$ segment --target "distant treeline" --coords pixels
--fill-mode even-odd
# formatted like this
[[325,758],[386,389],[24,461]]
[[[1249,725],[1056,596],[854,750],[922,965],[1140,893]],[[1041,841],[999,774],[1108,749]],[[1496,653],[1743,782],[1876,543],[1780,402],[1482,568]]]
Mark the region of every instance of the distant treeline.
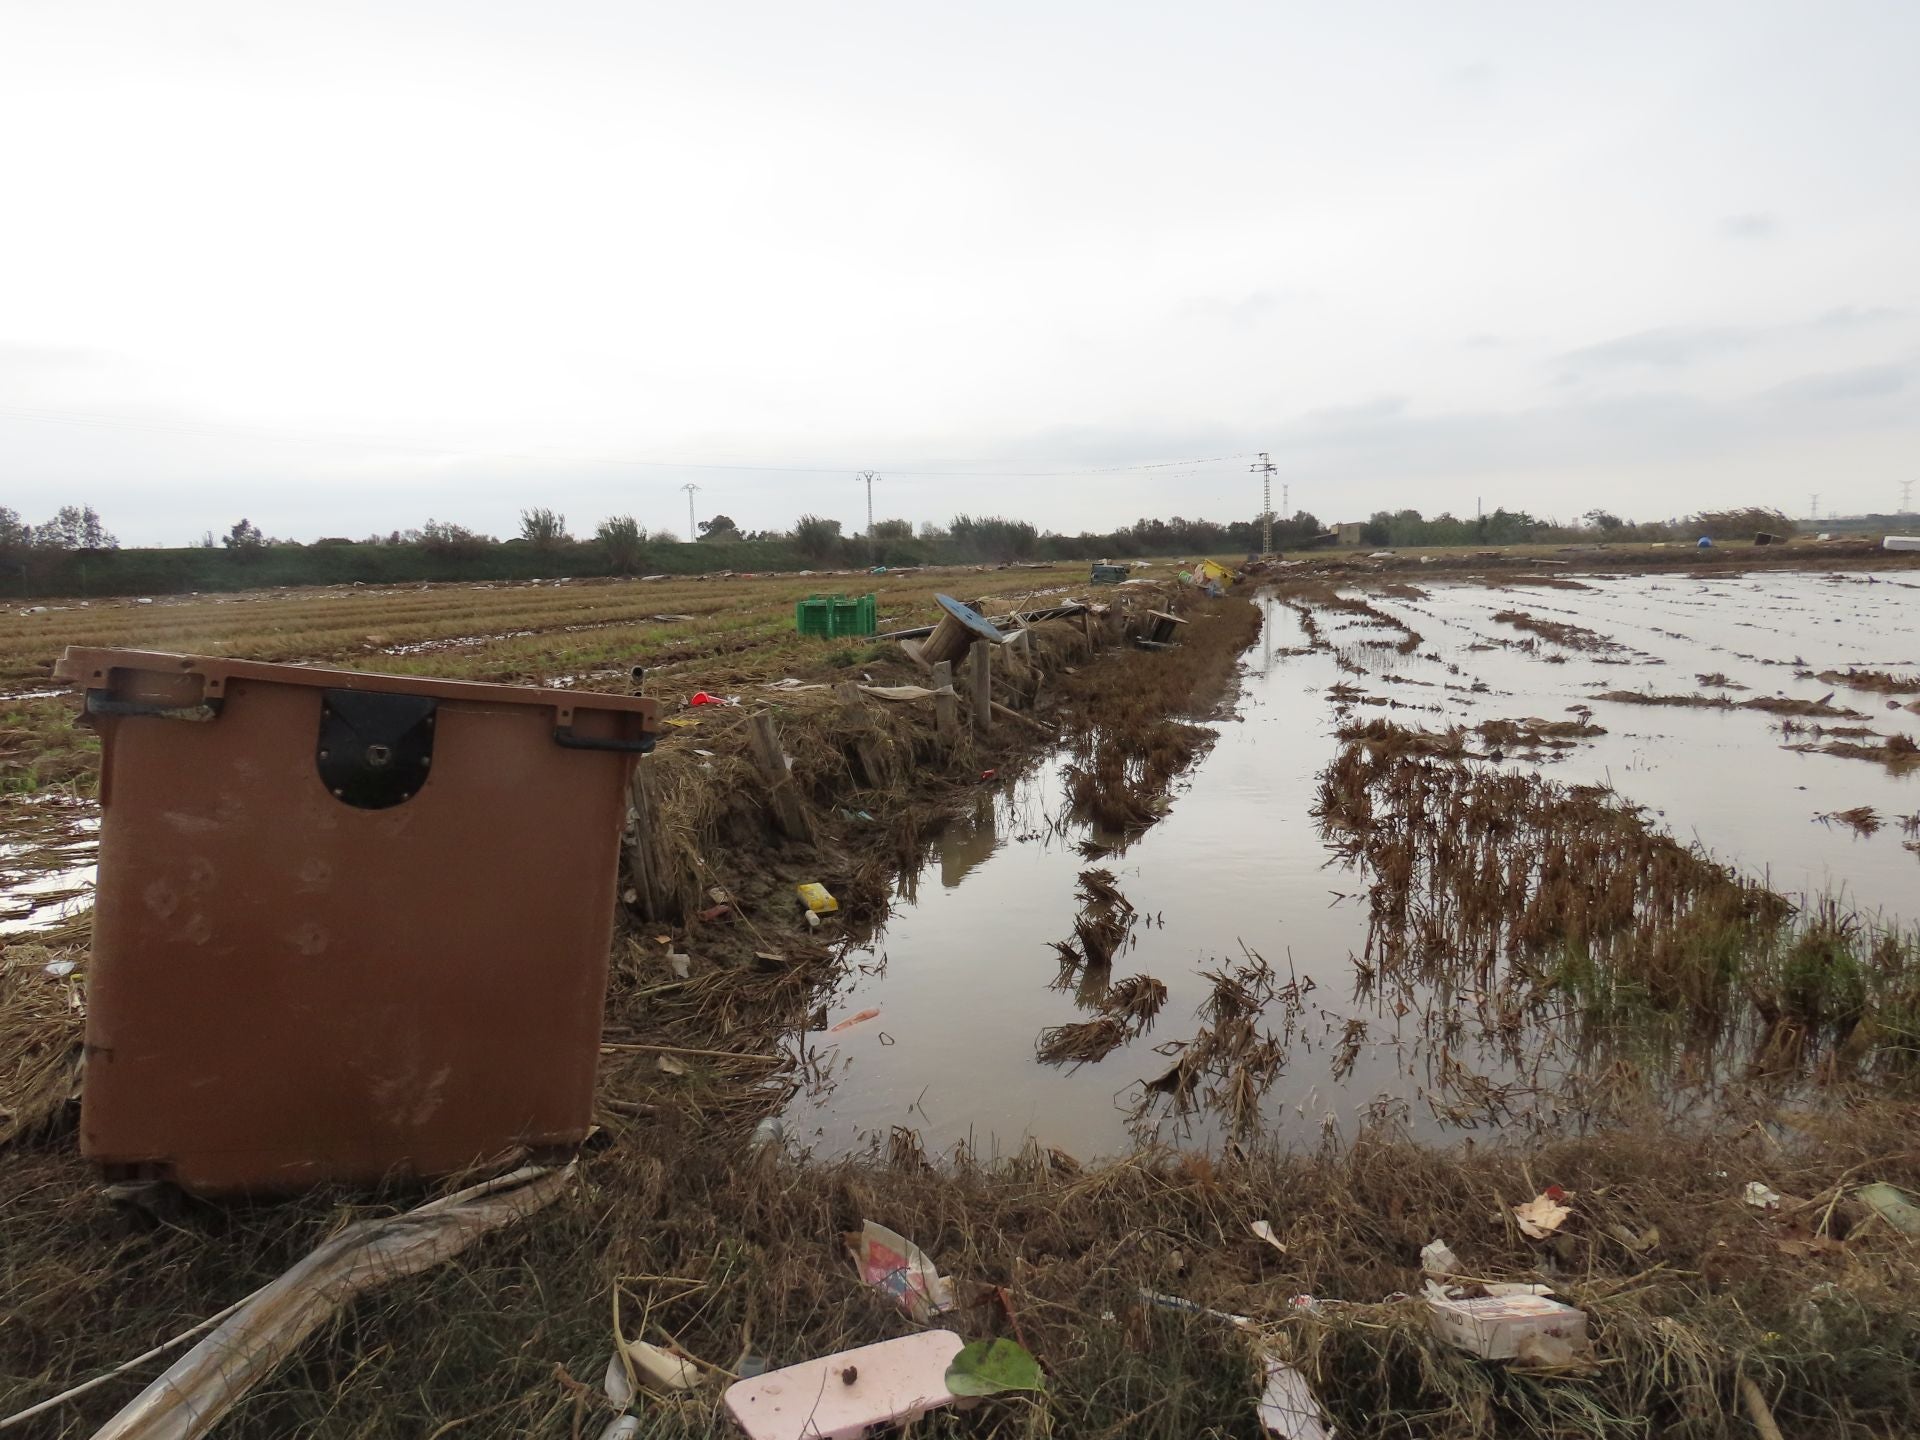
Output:
[[[838,520],[804,515],[790,532],[744,534],[725,515],[701,522],[702,537],[692,544],[668,532],[648,532],[625,516],[602,522],[592,538],[573,538],[560,515],[540,509],[525,513],[521,536],[504,541],[434,520],[419,529],[356,541],[338,538],[303,544],[273,540],[243,519],[223,538],[184,548],[120,548],[88,508],[75,525],[3,528],[9,516],[0,511],[0,594],[47,596],[171,594],[306,585],[528,580],[545,578],[806,570],[1237,553],[1261,548],[1258,524],[1146,519],[1113,534],[1045,535],[1027,521],[959,515],[948,525],[914,528],[905,521],[879,521],[872,537],[845,535]],[[1323,534],[1319,521],[1304,513],[1273,525],[1276,548],[1301,545]]]
[[[140,595],[355,583],[382,584],[848,568],[1254,554],[1262,548],[1260,520],[1143,519],[1113,532],[1063,535],[1006,517],[960,515],[944,526],[877,521],[870,536],[846,536],[839,521],[807,514],[788,532],[745,533],[725,514],[700,521],[698,542],[644,528],[625,515],[602,521],[591,538],[574,538],[561,515],[547,508],[524,511],[520,535],[503,541],[445,521],[357,541],[337,537],[305,544],[271,539],[243,518],[222,537],[184,548],[121,548],[92,507],[66,507],[44,525],[29,525],[0,507],[0,593],[19,595]],[[1758,531],[1794,534],[1795,523],[1776,510],[1753,508],[1700,514],[1681,520],[1639,525],[1597,509],[1572,526],[1502,509],[1471,519],[1382,511],[1338,538],[1367,546],[1431,546],[1689,539],[1704,534],[1719,539],[1749,538]],[[1273,546],[1281,553],[1331,541],[1317,517],[1302,512],[1273,522]]]
[[1462,520],[1446,513],[1427,519],[1418,510],[1378,511],[1359,527],[1360,543],[1377,546],[1453,546],[1539,543],[1648,542],[1710,537],[1716,540],[1751,539],[1760,531],[1784,537],[1797,533],[1797,523],[1776,509],[1748,507],[1730,510],[1702,512],[1675,520],[1639,524],[1600,509],[1589,511],[1579,524],[1567,525],[1504,509]]

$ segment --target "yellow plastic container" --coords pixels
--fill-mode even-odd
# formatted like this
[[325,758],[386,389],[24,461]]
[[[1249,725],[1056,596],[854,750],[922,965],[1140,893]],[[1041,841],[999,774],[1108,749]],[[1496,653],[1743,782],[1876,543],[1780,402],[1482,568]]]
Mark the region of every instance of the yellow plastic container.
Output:
[[817,914],[831,913],[837,911],[838,903],[835,897],[820,883],[806,883],[796,886],[797,892],[810,911]]

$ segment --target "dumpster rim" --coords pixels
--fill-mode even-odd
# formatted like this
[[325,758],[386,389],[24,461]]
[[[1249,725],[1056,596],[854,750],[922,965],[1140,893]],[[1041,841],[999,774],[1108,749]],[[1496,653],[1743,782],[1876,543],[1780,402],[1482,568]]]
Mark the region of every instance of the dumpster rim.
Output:
[[133,649],[68,646],[55,666],[52,677],[84,690],[106,680],[108,672],[116,669],[202,677],[217,692],[230,679],[330,689],[409,694],[443,700],[509,704],[574,711],[599,711],[642,715],[650,729],[657,715],[658,701],[650,697],[447,679]]

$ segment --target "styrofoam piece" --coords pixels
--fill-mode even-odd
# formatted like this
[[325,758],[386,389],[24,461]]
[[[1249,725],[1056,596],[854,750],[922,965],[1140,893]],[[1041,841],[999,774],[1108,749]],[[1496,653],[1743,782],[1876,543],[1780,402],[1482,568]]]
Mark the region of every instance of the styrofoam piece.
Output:
[[1533,1337],[1551,1337],[1575,1346],[1586,1340],[1587,1318],[1583,1311],[1542,1296],[1516,1295],[1455,1300],[1429,1297],[1433,1330],[1442,1338],[1483,1359],[1511,1359],[1521,1353],[1523,1344]]
[[1267,1379],[1256,1417],[1268,1433],[1281,1436],[1288,1440],[1334,1440],[1335,1433],[1303,1374],[1293,1367],[1270,1355],[1262,1357]]
[[1920,551],[1920,536],[1904,536],[1886,535],[1883,540],[1883,548],[1892,551]]
[[725,1391],[726,1408],[749,1440],[856,1440],[871,1427],[905,1421],[955,1401],[944,1379],[947,1369],[964,1344],[952,1330],[934,1330],[849,1350],[737,1382]]

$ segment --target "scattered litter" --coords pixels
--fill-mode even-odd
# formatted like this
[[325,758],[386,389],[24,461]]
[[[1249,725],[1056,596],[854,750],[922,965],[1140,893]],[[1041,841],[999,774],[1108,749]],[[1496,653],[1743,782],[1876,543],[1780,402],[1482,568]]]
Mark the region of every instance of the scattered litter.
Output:
[[1265,1431],[1294,1440],[1332,1440],[1335,1433],[1302,1372],[1269,1353],[1261,1356],[1266,1373],[1265,1388],[1257,1409],[1257,1417]]
[[837,900],[824,886],[816,882],[796,885],[796,891],[811,913],[818,914],[836,912],[839,908]]
[[637,1376],[644,1381],[664,1390],[681,1391],[697,1388],[701,1378],[698,1369],[686,1359],[676,1353],[641,1340],[627,1341],[624,1348]]
[[1004,1337],[969,1343],[950,1362],[943,1378],[947,1388],[955,1396],[984,1396],[1013,1391],[1037,1391],[1045,1389],[1044,1378],[1036,1360],[1022,1345]]
[[1432,1324],[1437,1336],[1483,1359],[1514,1359],[1520,1355],[1523,1342],[1536,1342],[1545,1337],[1561,1338],[1574,1345],[1586,1340],[1587,1318],[1583,1311],[1543,1296],[1521,1295],[1455,1299],[1429,1299]]
[[780,1146],[784,1141],[786,1134],[785,1120],[779,1116],[765,1116],[757,1123],[750,1137],[748,1147],[752,1152]]
[[888,1228],[867,1220],[862,1231],[849,1234],[844,1238],[863,1282],[891,1296],[914,1320],[924,1323],[932,1316],[953,1309],[951,1282],[939,1274],[933,1262],[916,1245]]
[[1744,1200],[1747,1205],[1766,1210],[1778,1210],[1783,1202],[1783,1197],[1760,1181],[1749,1181],[1744,1190]]
[[48,963],[42,968],[45,974],[54,978],[63,978],[73,973],[78,967],[78,962],[71,959],[60,959]]
[[871,1008],[862,1011],[830,1027],[829,1033],[840,1033],[879,1017],[881,1011],[877,1008]]
[[982,771],[980,778],[983,782],[987,781],[991,781],[997,778],[997,769],[990,768]]
[[1526,1282],[1483,1282],[1480,1287],[1485,1290],[1488,1296],[1499,1298],[1507,1298],[1515,1296],[1548,1296],[1554,1293],[1553,1289],[1545,1284]]
[[1421,1250],[1421,1267],[1427,1274],[1439,1276],[1462,1274],[1463,1267],[1457,1256],[1443,1240],[1435,1239]]
[[660,1072],[673,1077],[682,1077],[688,1073],[688,1068],[685,1063],[669,1055],[662,1055],[657,1058],[657,1067]]
[[603,1389],[611,1402],[623,1410],[632,1404],[634,1394],[621,1354],[617,1351],[610,1356],[603,1382]]
[[854,810],[842,807],[840,811],[841,815],[848,820],[868,823],[872,823],[874,818],[867,810]]
[[726,904],[716,904],[697,913],[697,918],[706,923],[713,923],[732,913],[731,906]]
[[946,1384],[946,1369],[963,1347],[960,1337],[950,1330],[933,1330],[853,1349],[741,1380],[726,1389],[726,1409],[749,1440],[856,1440],[877,1427],[896,1425],[952,1403],[956,1397]]
[[1651,1226],[1637,1235],[1628,1227],[1623,1224],[1616,1223],[1608,1227],[1607,1233],[1629,1250],[1637,1254],[1646,1254],[1658,1246],[1661,1236],[1657,1226]]
[[681,952],[671,952],[666,956],[673,974],[680,979],[687,979],[690,975],[690,956]]
[[1523,1234],[1533,1239],[1545,1239],[1551,1237],[1571,1215],[1571,1207],[1562,1202],[1571,1198],[1571,1192],[1563,1191],[1559,1186],[1550,1186],[1533,1200],[1514,1207],[1514,1215]]
[[724,887],[716,885],[709,888],[707,892],[709,900],[717,905],[732,905],[732,898],[729,892]]
[[1856,1193],[1858,1198],[1900,1232],[1910,1236],[1920,1236],[1920,1209],[1906,1193],[1891,1185],[1881,1182],[1861,1187]]
[[863,693],[891,701],[916,701],[931,698],[936,694],[934,690],[915,685],[902,685],[884,686],[864,685],[860,687]]
[[599,1440],[636,1440],[640,1433],[641,1422],[638,1416],[622,1415],[611,1422],[601,1433]]
[[704,691],[694,692],[687,703],[691,706],[725,706],[736,704],[735,700],[716,696]]
[[[1160,1293],[1142,1287],[1138,1292],[1141,1299],[1158,1307],[1217,1319],[1241,1329],[1253,1328],[1253,1322],[1249,1317],[1218,1311],[1180,1297]],[[1293,1303],[1298,1306],[1298,1297]]]
[[1251,1223],[1250,1228],[1253,1234],[1271,1246],[1283,1255],[1288,1253],[1287,1247],[1279,1238],[1269,1222],[1263,1219]]

